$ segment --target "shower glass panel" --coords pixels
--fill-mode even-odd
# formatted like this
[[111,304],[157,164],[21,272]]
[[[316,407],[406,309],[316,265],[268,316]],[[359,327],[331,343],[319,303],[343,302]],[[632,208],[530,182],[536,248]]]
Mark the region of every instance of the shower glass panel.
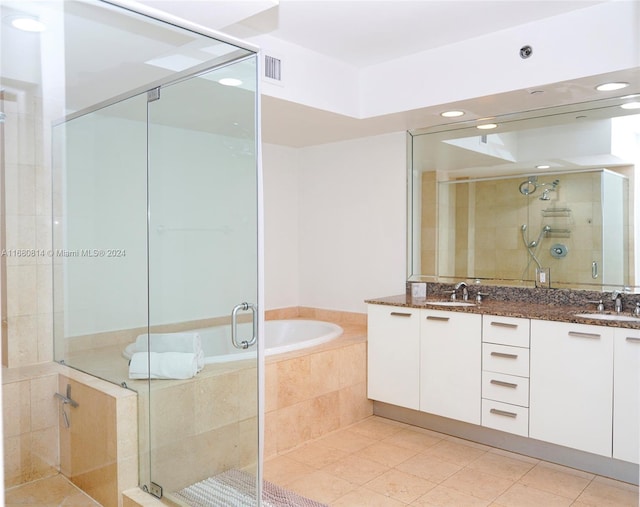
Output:
[[147,247],[146,234],[147,96],[141,94],[59,124],[53,128],[54,200],[53,243],[54,281],[54,335],[55,359],[88,373],[119,384],[128,381],[127,363],[121,354],[124,348],[135,334],[147,332]]
[[[52,210],[51,249],[42,249],[53,263],[54,358],[60,362],[138,393],[139,483],[144,490],[174,505],[194,505],[188,487],[209,478],[212,485],[233,481],[235,486],[220,505],[258,504],[261,490],[259,431],[259,359],[255,342],[262,326],[259,308],[259,202],[257,52],[235,41],[225,42],[203,28],[203,33],[181,28],[175,19],[167,23],[103,2],[69,0],[50,4],[59,22],[65,26],[60,65],[55,67],[65,85],[59,101],[48,105],[56,122],[51,130],[52,164]],[[108,463],[86,462],[91,471],[114,466],[111,455]],[[155,349],[157,337],[170,340],[166,352]],[[191,338],[192,352],[176,350],[176,342],[183,344]],[[233,347],[231,338],[233,315],[236,341],[242,348]],[[234,79],[232,87],[219,83],[224,78]],[[128,458],[116,464],[130,469]],[[16,10],[25,2],[11,2]]]
[[[191,347],[194,339],[201,342],[207,364],[195,377],[187,380],[150,380],[148,393],[140,399],[148,403],[149,433],[140,439],[148,446],[148,484],[150,489],[175,502],[191,502],[197,493],[212,501],[230,478],[242,482],[225,501],[206,505],[244,505],[242,499],[251,498],[257,505],[258,463],[258,369],[256,347],[237,349],[232,345],[230,331],[233,308],[247,302],[237,310],[237,341],[251,342],[258,316],[250,307],[258,302],[256,127],[256,58],[251,57],[159,89],[158,99],[149,102],[149,166],[148,170],[149,200],[149,320],[151,339],[166,332],[182,338]],[[218,82],[223,78],[239,80],[238,86],[226,86]]]

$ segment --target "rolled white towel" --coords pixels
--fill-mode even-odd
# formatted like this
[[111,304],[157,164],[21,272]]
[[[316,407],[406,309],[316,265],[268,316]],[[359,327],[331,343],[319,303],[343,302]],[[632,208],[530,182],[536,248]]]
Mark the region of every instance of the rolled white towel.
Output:
[[132,356],[129,366],[129,379],[188,379],[194,377],[199,370],[198,363],[197,354],[193,353],[175,352],[136,352]]
[[149,340],[147,334],[139,335],[136,339],[136,344],[135,351],[142,352],[149,350],[152,352],[173,352],[198,353],[202,348],[200,333],[192,332],[183,332],[181,333],[151,333]]

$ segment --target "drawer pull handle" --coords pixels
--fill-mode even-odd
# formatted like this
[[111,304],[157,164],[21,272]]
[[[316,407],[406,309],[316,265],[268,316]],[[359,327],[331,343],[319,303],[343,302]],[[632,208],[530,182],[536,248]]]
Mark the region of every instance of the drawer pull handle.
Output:
[[493,379],[489,382],[492,384],[505,387],[513,388],[517,388],[519,384],[507,382],[494,379]]
[[493,321],[489,324],[492,326],[502,327],[511,328],[517,328],[518,326],[519,325],[515,324],[500,322]]
[[411,313],[395,312],[390,312],[390,315],[393,316],[407,317],[411,317],[412,314]]
[[490,413],[493,414],[508,417],[515,418],[517,417],[517,413],[510,412],[492,408],[491,410],[490,408]]
[[449,321],[449,317],[430,316],[426,316],[427,320],[445,321]]
[[602,336],[599,334],[593,333],[577,332],[571,331],[567,333],[569,336],[583,338],[594,338],[598,339]]
[[498,352],[491,352],[491,356],[503,358],[513,359],[517,359],[519,355],[515,354],[506,353]]
[[636,337],[626,337],[626,340],[630,342],[640,343],[640,338]]

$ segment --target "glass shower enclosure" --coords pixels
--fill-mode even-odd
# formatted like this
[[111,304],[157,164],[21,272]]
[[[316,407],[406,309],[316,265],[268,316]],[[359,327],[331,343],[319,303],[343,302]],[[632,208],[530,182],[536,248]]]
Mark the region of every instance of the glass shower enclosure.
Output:
[[[66,88],[67,116],[53,127],[53,220],[54,353],[56,361],[138,392],[139,422],[139,484],[152,495],[178,504],[191,505],[197,495],[211,500],[207,505],[257,505],[260,497],[259,339],[262,323],[259,284],[259,192],[257,56],[256,51],[100,2],[65,2],[62,15],[69,26],[82,22],[93,26],[96,40],[87,42],[88,29],[66,32],[67,59],[75,55],[75,46],[95,44],[107,58],[132,53],[114,68],[108,84],[89,79],[86,90],[67,78],[76,87]],[[130,50],[133,39],[145,47]],[[69,68],[81,68],[81,62],[71,62]]]

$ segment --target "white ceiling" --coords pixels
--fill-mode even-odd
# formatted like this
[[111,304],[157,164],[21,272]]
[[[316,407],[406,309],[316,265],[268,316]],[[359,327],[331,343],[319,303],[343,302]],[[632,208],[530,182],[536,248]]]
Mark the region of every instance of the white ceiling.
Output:
[[601,3],[602,0],[334,0],[191,0],[145,0],[138,2],[240,38],[248,38],[258,35],[269,35],[361,68],[437,47],[450,44]]

